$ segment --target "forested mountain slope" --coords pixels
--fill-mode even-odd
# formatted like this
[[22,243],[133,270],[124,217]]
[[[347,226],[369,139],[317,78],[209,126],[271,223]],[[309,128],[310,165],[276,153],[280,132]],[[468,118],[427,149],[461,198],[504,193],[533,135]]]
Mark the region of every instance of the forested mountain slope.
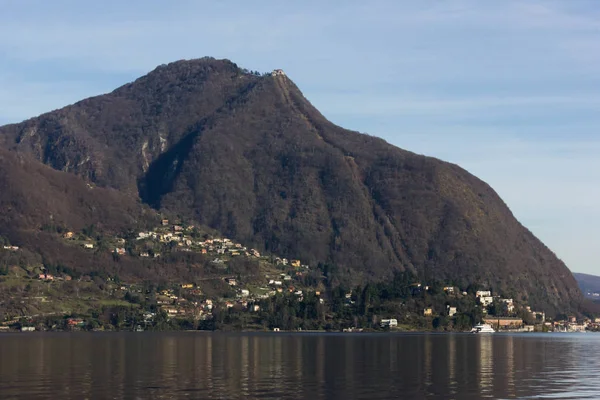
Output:
[[229,61],[206,58],[163,65],[149,74],[106,95],[91,98],[22,123],[0,128],[0,144],[14,152],[27,154],[60,171],[71,173],[94,185],[117,190],[128,197],[135,196],[155,209],[190,218],[255,247],[308,262],[329,264],[340,282],[388,279],[395,270],[412,270],[424,278],[432,277],[465,287],[471,284],[526,301],[536,308],[552,309],[578,304],[582,296],[570,271],[554,254],[514,218],[507,206],[488,185],[454,164],[402,150],[377,138],[337,127],[316,110],[283,72],[263,75],[251,74]]

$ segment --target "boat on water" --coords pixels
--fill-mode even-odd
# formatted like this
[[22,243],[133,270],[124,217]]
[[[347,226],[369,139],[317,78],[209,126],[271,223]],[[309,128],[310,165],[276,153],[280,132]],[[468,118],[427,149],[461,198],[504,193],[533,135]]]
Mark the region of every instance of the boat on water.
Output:
[[471,333],[493,333],[496,331],[488,324],[478,324],[472,328]]

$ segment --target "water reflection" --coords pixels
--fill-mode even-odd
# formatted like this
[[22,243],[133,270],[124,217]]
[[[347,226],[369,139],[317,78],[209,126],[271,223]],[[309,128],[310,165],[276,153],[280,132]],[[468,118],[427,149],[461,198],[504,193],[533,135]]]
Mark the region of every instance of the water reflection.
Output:
[[513,336],[509,336],[505,339],[506,369],[506,384],[507,394],[511,397],[515,397],[515,391],[514,368],[514,349]]
[[481,396],[484,397],[488,396],[492,388],[494,372],[493,369],[493,360],[492,335],[477,335],[476,338],[479,339],[479,387]]
[[257,399],[394,398],[454,398],[458,399],[543,397],[552,398],[596,398],[600,390],[600,360],[594,356],[600,349],[600,335],[446,335],[418,334],[410,335],[326,334],[157,334],[80,334],[0,335],[0,391],[2,399],[182,399],[253,398]]

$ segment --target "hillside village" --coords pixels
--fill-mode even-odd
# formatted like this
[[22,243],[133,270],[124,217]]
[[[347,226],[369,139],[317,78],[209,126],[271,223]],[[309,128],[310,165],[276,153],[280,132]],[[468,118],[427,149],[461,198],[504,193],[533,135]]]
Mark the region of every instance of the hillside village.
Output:
[[[256,250],[224,237],[209,237],[191,225],[185,226],[170,224],[168,220],[162,220],[161,225],[150,231],[140,231],[126,237],[92,238],[89,232],[79,232],[67,231],[61,234],[64,241],[74,246],[80,246],[89,252],[106,251],[112,253],[114,257],[134,257],[151,260],[173,252],[193,252],[209,258],[212,265],[221,270],[220,276],[205,279],[221,281],[226,287],[226,295],[215,298],[208,297],[201,288],[205,282],[188,282],[174,283],[164,288],[157,288],[156,293],[151,293],[139,283],[118,282],[113,277],[106,277],[107,291],[112,297],[129,299],[145,295],[145,301],[152,297],[153,307],[143,314],[144,324],[151,323],[156,314],[163,313],[169,318],[190,318],[196,320],[211,319],[213,307],[217,306],[226,309],[234,307],[255,312],[260,309],[259,301],[284,292],[294,295],[301,301],[306,290],[299,280],[307,273],[309,267],[296,259],[289,260],[285,257],[263,256]],[[229,273],[227,267],[231,259],[242,258],[254,261],[260,266],[263,273],[260,282],[256,282],[256,276],[250,285],[238,275]],[[69,274],[70,270],[55,272],[41,265],[27,278],[49,283],[78,281],[83,282],[92,280],[91,276],[77,276],[77,280]],[[3,250],[14,252],[19,250],[18,246],[4,245]],[[4,321],[3,325],[14,321],[15,316],[7,316],[8,321]],[[42,296],[37,296],[44,303],[52,301]],[[312,294],[320,295],[320,290],[311,289]]]
[[[320,329],[352,331],[367,329],[435,329],[463,330],[480,321],[488,323],[500,330],[527,331],[582,331],[600,329],[600,319],[570,316],[555,321],[547,320],[545,313],[486,290],[471,292],[437,282],[429,285],[404,277],[402,282],[391,282],[345,290],[328,287],[326,273],[318,266],[310,267],[299,260],[263,254],[231,239],[207,234],[192,225],[184,225],[163,219],[160,225],[151,230],[132,232],[122,237],[94,235],[90,227],[81,232],[67,231],[60,233],[64,242],[72,246],[81,246],[86,252],[111,252],[114,258],[131,257],[152,261],[176,252],[197,254],[205,258],[217,273],[197,281],[173,282],[159,285],[137,282],[122,282],[118,277],[81,275],[67,268],[55,271],[45,266],[28,269],[28,274],[19,278],[26,281],[30,291],[37,290],[37,296],[21,296],[21,305],[35,304],[36,314],[3,312],[0,331],[15,329],[33,330],[124,329],[137,330],[156,329],[223,329],[230,325],[237,329],[279,330],[286,329]],[[58,311],[52,304],[59,302],[60,294],[52,295],[51,284],[75,286],[76,298],[87,300],[86,306],[75,309]],[[254,275],[233,273],[228,267],[236,258],[255,263]],[[102,289],[87,297],[79,295],[99,282]],[[22,250],[17,246],[5,243],[0,251],[16,253]],[[278,320],[271,314],[279,308],[287,317]],[[11,282],[8,271],[13,269],[6,268],[0,283]],[[16,299],[1,299],[0,308],[14,303]],[[392,289],[402,292],[395,297],[387,295]],[[206,290],[209,283],[220,290]]]

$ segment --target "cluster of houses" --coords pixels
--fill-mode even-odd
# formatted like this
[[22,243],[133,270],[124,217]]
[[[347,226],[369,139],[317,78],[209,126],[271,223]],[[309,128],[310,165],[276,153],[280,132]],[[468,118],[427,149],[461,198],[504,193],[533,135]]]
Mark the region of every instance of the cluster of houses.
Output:
[[[267,286],[258,288],[260,294],[252,293],[247,289],[238,288],[238,298],[242,299],[237,301],[244,309],[248,300],[253,301],[257,301],[261,299],[266,299],[274,296],[279,293],[288,293],[293,294],[298,297],[301,302],[304,298],[304,292],[295,287],[292,283],[292,276],[288,274],[282,273],[277,276],[265,275]],[[225,281],[231,286],[237,286],[237,281],[233,278],[225,278]],[[324,301],[321,297],[321,291],[317,290],[311,290],[319,299],[319,300],[322,305]],[[228,306],[232,306],[230,303]]]
[[[525,326],[523,319],[514,316],[516,312],[515,303],[512,298],[504,298],[497,295],[492,295],[491,290],[478,290],[475,294],[475,299],[477,303],[482,309],[484,316],[484,322],[489,323],[499,328],[508,329],[522,329],[533,328],[533,326],[529,327]],[[492,305],[495,301],[505,305],[507,314],[513,316],[494,317],[496,316],[488,316],[488,307]],[[446,294],[454,296],[468,296],[467,291],[460,291],[455,287],[451,286],[447,286],[442,288]],[[545,323],[546,316],[544,312],[533,311],[528,305],[525,309],[529,313],[540,323]],[[452,317],[459,313],[456,306],[446,305],[445,315]],[[428,317],[432,317],[435,313],[432,307],[427,307],[423,309],[423,316]],[[413,285],[413,291],[429,290],[429,286],[423,286],[418,282]]]
[[278,265],[288,266],[289,265],[295,268],[302,268],[309,269],[308,265],[306,265],[302,264],[300,260],[289,260],[285,258],[275,257],[274,262]]
[[[202,240],[195,239],[193,234],[196,228],[192,225],[184,226],[180,224],[170,224],[168,219],[161,220],[161,226],[151,231],[139,231],[134,241],[143,242],[136,246],[132,246],[140,250],[130,250],[131,254],[144,258],[159,258],[162,254],[156,250],[167,245],[175,246],[179,251],[196,252],[203,254],[213,254],[218,257],[213,260],[213,264],[223,264],[227,261],[221,256],[233,257],[242,256],[257,259],[261,258],[261,253],[255,249],[247,247],[228,238],[210,238]],[[309,269],[308,265],[302,264],[300,260],[277,257],[271,260],[278,266]],[[126,240],[122,238],[115,238],[117,245],[111,250],[115,255],[124,256],[129,253],[125,246]],[[81,244],[85,249],[94,249],[95,245],[89,240],[83,240]],[[77,235],[73,232],[65,232],[62,237],[66,239],[75,239]]]
[[[240,309],[252,312],[256,312],[260,311],[260,307],[258,303],[261,299],[266,299],[284,291],[282,287],[272,290],[268,288],[259,288],[262,292],[261,294],[251,293],[249,289],[239,287],[236,278],[224,278],[225,283],[235,288],[237,294],[236,299],[232,300],[220,301],[207,298],[201,301],[189,301],[182,297],[176,295],[172,289],[164,290],[157,297],[157,306],[166,313],[168,317],[190,317],[196,319],[205,319],[210,318],[214,307],[218,304],[227,309],[237,307]],[[201,295],[201,292],[192,284],[182,284],[181,289],[189,290],[191,294]],[[304,292],[291,286],[285,288],[285,291],[295,294],[302,302]],[[315,292],[316,295],[320,295],[320,292]]]
[[[220,254],[226,254],[230,256],[237,256],[244,255],[248,257],[260,258],[261,254],[256,249],[248,249],[240,243],[236,243],[227,238],[217,238],[198,241],[188,235],[196,228],[192,225],[185,227],[177,224],[169,226],[169,220],[162,220],[162,227],[153,231],[143,231],[138,233],[136,240],[141,241],[153,241],[161,245],[166,245],[175,242],[180,251],[197,251],[203,254],[211,253]],[[117,246],[112,249],[113,253],[122,256],[128,254],[127,249],[123,246],[127,241],[122,238],[116,238]],[[155,250],[142,250],[137,253],[138,256],[148,258],[158,258],[162,255]],[[95,245],[86,239],[81,245],[86,249],[94,249]],[[75,232],[67,232],[63,234],[63,239],[75,239]]]
[[[156,304],[160,310],[164,311],[169,318],[192,318],[198,320],[208,319],[212,316],[213,308],[218,305],[227,309],[235,307],[252,312],[260,312],[259,300],[272,297],[280,293],[289,293],[295,295],[302,302],[304,298],[304,291],[297,288],[293,285],[293,275],[282,273],[277,275],[265,275],[265,286],[254,289],[252,293],[249,288],[244,288],[235,277],[226,277],[220,278],[236,292],[236,298],[231,300],[203,298],[203,292],[193,283],[186,283],[180,284],[177,292],[174,288],[161,290],[156,296]],[[141,293],[141,289],[135,285],[122,284],[118,289],[123,292],[127,291]],[[318,297],[321,304],[325,303],[319,290],[313,290],[314,295]]]
[[[179,296],[176,292],[174,288],[161,290],[156,296],[156,304],[159,310],[164,311],[169,318],[178,317],[185,317],[197,319],[206,319],[211,316],[214,303],[212,299],[206,298],[203,300],[199,300],[203,293],[197,286],[191,283],[184,283],[179,286]],[[131,292],[142,293],[141,289],[135,285],[122,284],[118,289],[122,292]],[[149,323],[153,322],[156,315],[157,314],[146,310],[143,316],[144,322]],[[186,297],[194,299],[189,301]],[[191,295],[193,296],[184,296],[184,294]]]
[[550,331],[559,332],[575,332],[596,331],[600,331],[600,318],[593,319],[588,318],[578,321],[577,317],[573,316],[569,316],[567,320],[563,320],[550,322],[545,322],[544,324]]
[[[162,245],[173,243],[178,247],[180,251],[196,251],[205,254],[229,255],[233,257],[242,255],[247,257],[260,258],[261,256],[260,252],[255,249],[249,249],[240,243],[237,243],[228,238],[214,238],[197,241],[188,234],[194,231],[195,226],[191,225],[185,227],[177,224],[169,226],[169,220],[163,220],[162,223],[163,228],[152,231],[138,232],[137,241],[147,240],[154,241]],[[155,251],[140,251],[139,257],[160,257],[160,254]],[[114,253],[125,254],[125,248],[116,248]]]
[[202,301],[188,301],[183,298],[176,298],[169,301],[161,301],[160,309],[166,313],[168,317],[172,318],[177,317],[186,317],[200,320],[204,320],[211,317],[213,308],[214,307],[212,299],[206,299]]
[[[137,241],[147,240],[154,241],[163,245],[172,243],[176,243],[177,248],[181,251],[190,251],[198,252],[202,254],[214,254],[218,257],[212,261],[216,264],[223,264],[225,261],[219,256],[227,256],[232,257],[243,256],[258,259],[262,257],[261,253],[255,249],[247,247],[228,238],[211,238],[203,240],[196,240],[189,235],[195,228],[193,225],[185,226],[175,224],[170,226],[168,220],[162,220],[162,229],[158,229],[154,231],[138,232]],[[300,268],[309,269],[308,265],[302,264],[300,260],[296,259],[289,260],[286,258],[276,257],[272,261],[279,266],[290,266],[296,268]],[[160,252],[143,250],[139,252],[139,257],[160,257]],[[125,248],[115,248],[114,252],[120,255],[126,254]]]
[[[535,321],[535,325],[526,325],[523,319],[515,316],[516,308],[513,299],[495,295],[489,290],[480,290],[475,293],[476,302],[481,306],[484,313],[483,322],[492,325],[497,329],[521,331],[533,331],[536,325],[547,331],[560,332],[582,332],[592,330],[600,330],[600,318],[579,320],[574,316],[569,317],[568,320],[560,321],[546,321],[546,316],[545,312],[532,310],[530,306],[525,306],[525,311],[531,315]],[[495,316],[487,315],[487,308],[495,301],[505,304],[507,313],[514,316]],[[457,307],[447,305],[446,314],[451,317],[457,314]],[[430,306],[423,310],[423,316],[429,317],[434,315],[434,311]],[[448,286],[443,289],[447,294],[453,294],[457,293],[456,288]],[[460,293],[465,296],[469,294],[466,292]]]
[[[73,240],[76,238],[75,233],[71,231],[67,231],[69,232],[65,232],[62,236],[64,239]],[[90,241],[85,241],[81,244],[83,248],[88,249],[94,249],[95,247],[93,243],[90,243]]]
[[[481,290],[475,292],[475,298],[478,304],[482,307],[484,314],[487,313],[487,308],[496,300],[502,303],[506,304],[507,311],[510,315],[515,312],[515,306],[512,298],[502,298],[499,296],[492,296],[491,290]],[[459,291],[455,286],[444,286],[443,291],[449,295],[457,295],[468,296],[467,291]],[[412,285],[413,289],[413,294],[422,290],[428,291],[431,288],[428,286],[424,286],[420,283],[416,283]],[[446,307],[446,314],[451,317],[457,314],[457,307],[448,305]],[[434,316],[434,311],[432,307],[428,307],[423,310],[423,316]]]
[[[179,290],[165,289],[156,295],[156,305],[170,317],[205,319],[212,317],[213,307],[218,305],[228,308],[236,307],[255,312],[260,310],[258,301],[274,296],[279,293],[291,293],[303,300],[304,293],[292,284],[294,277],[301,277],[309,267],[298,260],[276,257],[269,260],[278,267],[289,267],[288,272],[275,275],[265,275],[265,287],[257,288],[253,294],[248,288],[243,288],[234,277],[220,278],[235,289],[237,296],[236,300],[213,299],[203,298],[201,290],[193,283],[182,283]],[[198,241],[195,226],[171,225],[167,219],[161,221],[161,226],[151,231],[138,232],[132,241],[140,244],[126,247],[127,240],[114,237],[113,242],[117,244],[110,251],[117,255],[136,254],[140,257],[160,257],[160,253],[155,250],[168,245],[180,251],[192,251],[204,254],[214,254],[218,257],[212,262],[222,264],[230,257],[242,256],[258,259],[262,257],[258,250],[246,247],[228,238],[204,238]],[[64,239],[73,240],[77,239],[80,245],[87,249],[94,249],[94,243],[84,235],[67,232],[62,235]],[[117,291],[143,294],[141,288],[134,284],[121,284],[116,287]],[[38,275],[38,279],[44,281],[71,280],[71,277],[57,277],[45,272]],[[145,314],[146,322],[153,320],[154,316]],[[320,291],[315,291],[316,296],[320,296]],[[131,251],[131,247],[142,250]]]
[[485,309],[492,304],[496,300],[506,305],[507,311],[510,314],[514,313],[515,309],[514,302],[512,298],[503,298],[499,296],[492,296],[491,291],[487,290],[481,291],[476,291],[476,298],[478,302],[484,309],[484,314],[487,310]]

